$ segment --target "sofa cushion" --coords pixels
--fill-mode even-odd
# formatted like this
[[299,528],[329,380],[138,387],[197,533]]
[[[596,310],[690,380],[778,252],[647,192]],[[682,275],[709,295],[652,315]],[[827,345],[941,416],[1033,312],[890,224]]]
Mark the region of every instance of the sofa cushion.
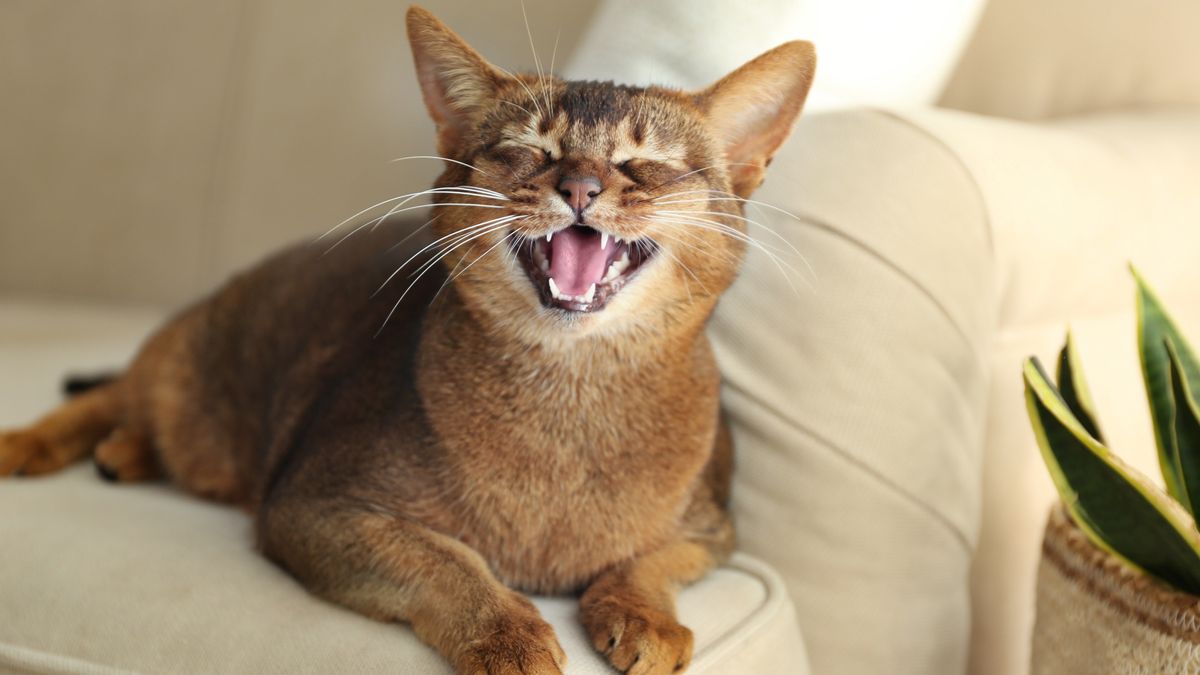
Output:
[[603,0],[565,72],[568,77],[696,88],[707,86],[749,59],[788,40],[808,40],[815,44],[818,56],[818,71],[805,107],[809,112],[859,105],[930,105],[937,99],[965,47],[985,0],[910,0],[901,4],[890,0],[759,0],[734,6],[725,0]]
[[[308,595],[298,584],[253,550],[250,518],[237,510],[193,499],[165,485],[110,485],[99,480],[90,466],[80,465],[48,478],[0,480],[0,621],[0,671],[51,673],[249,673],[354,672],[450,673],[449,667],[405,627],[380,624]],[[68,368],[100,369],[121,363],[161,313],[53,305],[0,297],[0,428],[25,423],[54,403],[59,379]],[[679,618],[696,633],[693,673],[759,672],[808,673],[807,660],[789,596],[774,571],[753,558],[739,553],[726,565],[679,594]],[[554,626],[569,657],[568,673],[612,673],[589,645],[578,622],[573,598],[536,598],[535,603]]]

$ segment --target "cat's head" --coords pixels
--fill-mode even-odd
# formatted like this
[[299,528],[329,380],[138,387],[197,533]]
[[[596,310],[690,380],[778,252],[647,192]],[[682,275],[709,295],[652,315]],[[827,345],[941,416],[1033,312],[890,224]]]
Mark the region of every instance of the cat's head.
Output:
[[789,42],[761,55],[703,91],[687,92],[657,87],[643,88],[510,73],[490,64],[429,12],[415,7],[408,11],[408,32],[425,104],[436,125],[439,154],[452,160],[438,180],[437,216],[432,226],[458,294],[474,314],[531,342],[589,334],[699,329],[737,273],[748,241],[741,206],[761,182],[772,155],[789,133],[808,92],[815,65],[814,48],[807,42]]

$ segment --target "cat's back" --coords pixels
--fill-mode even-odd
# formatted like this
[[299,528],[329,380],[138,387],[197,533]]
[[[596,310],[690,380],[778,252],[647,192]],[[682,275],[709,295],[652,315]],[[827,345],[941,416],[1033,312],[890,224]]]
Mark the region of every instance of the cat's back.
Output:
[[187,487],[190,466],[222,466],[223,491],[234,495],[233,501],[257,502],[274,467],[287,455],[316,406],[345,378],[374,361],[410,362],[422,316],[446,277],[440,264],[424,268],[430,236],[419,230],[420,223],[403,222],[361,230],[343,239],[334,236],[294,244],[230,279],[214,293],[177,315],[147,342],[130,372],[142,407],[154,421],[156,441],[168,472]]

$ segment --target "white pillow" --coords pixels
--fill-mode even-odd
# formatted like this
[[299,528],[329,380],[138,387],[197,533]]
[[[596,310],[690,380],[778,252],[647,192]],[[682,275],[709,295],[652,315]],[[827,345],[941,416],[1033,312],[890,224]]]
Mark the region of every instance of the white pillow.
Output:
[[736,3],[725,0],[679,0],[649,2],[645,0],[604,0],[565,73],[570,78],[612,80],[634,84],[664,84],[693,88],[705,86],[760,53],[790,39],[806,39],[817,45],[818,72],[806,109],[810,111],[861,105],[906,106],[932,104],[937,100],[974,29],[985,0],[759,0]]

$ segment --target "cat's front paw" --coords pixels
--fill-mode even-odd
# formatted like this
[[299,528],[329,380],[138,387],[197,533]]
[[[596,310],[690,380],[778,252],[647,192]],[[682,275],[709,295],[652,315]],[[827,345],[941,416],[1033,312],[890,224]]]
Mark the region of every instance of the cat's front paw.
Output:
[[595,648],[606,657],[615,668],[629,675],[666,675],[684,671],[692,659],[693,635],[691,630],[681,625],[668,613],[615,596],[592,599],[585,597],[581,605],[582,622]]
[[477,637],[464,646],[455,662],[458,672],[465,675],[562,675],[568,659],[557,639],[552,627],[542,619],[532,604],[522,597],[512,609],[478,627]]

